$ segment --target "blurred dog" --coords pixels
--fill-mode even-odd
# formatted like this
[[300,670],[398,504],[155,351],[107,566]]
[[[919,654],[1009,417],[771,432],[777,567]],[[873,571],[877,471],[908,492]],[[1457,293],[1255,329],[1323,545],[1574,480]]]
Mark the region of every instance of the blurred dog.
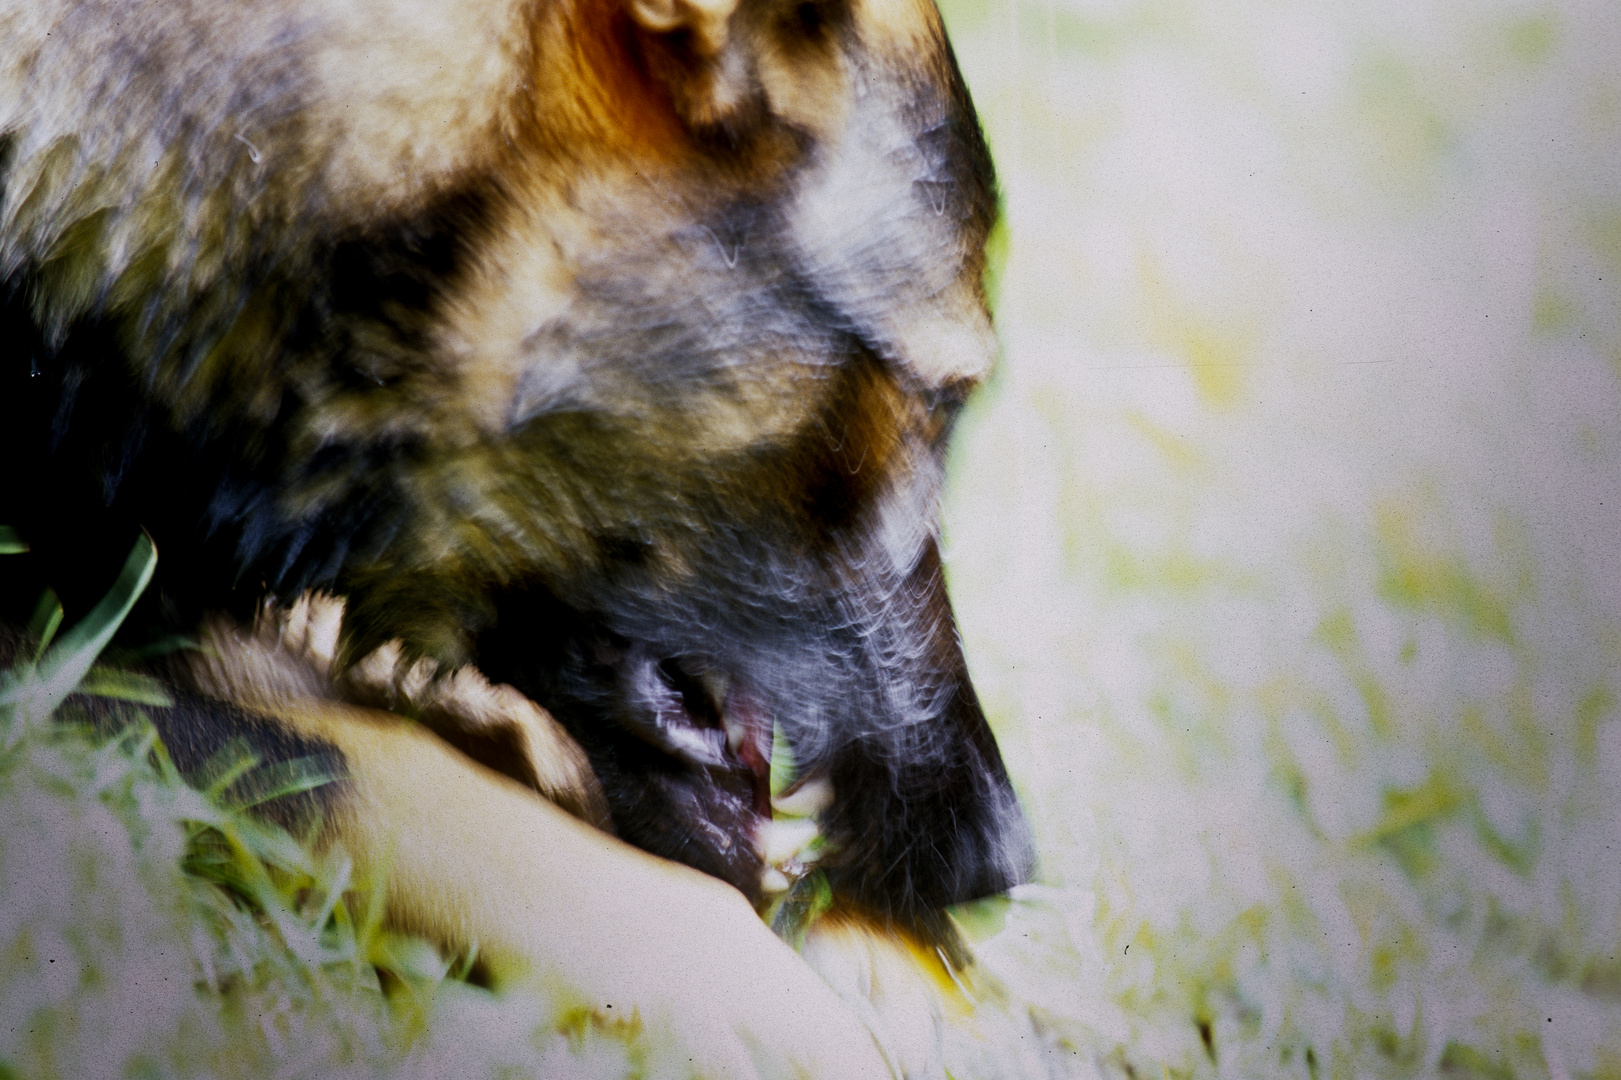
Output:
[[[143,527],[163,552],[158,578],[128,632],[202,631],[213,645],[170,672],[184,699],[159,722],[179,761],[201,761],[226,738],[243,737],[268,761],[315,754],[346,778],[306,798],[329,842],[389,871],[391,915],[401,923],[554,971],[600,997],[711,1015],[722,1072],[786,1043],[785,1059],[816,1064],[843,1021],[832,1004],[790,1036],[776,1025],[810,978],[716,878],[757,900],[774,734],[791,752],[803,790],[822,790],[823,866],[837,900],[879,926],[935,935],[942,906],[1007,889],[1029,872],[1029,836],[965,669],[935,547],[941,462],[953,419],[994,352],[980,279],[996,202],[990,160],[932,0],[289,0],[242,6],[214,0],[5,0],[0,5],[0,273],[4,278],[3,507],[71,608],[100,591],[117,552]],[[323,653],[312,641],[311,591],[342,597],[341,631]],[[655,888],[693,899],[657,915],[624,900]],[[610,841],[603,832],[709,875],[704,879]],[[727,991],[682,998],[706,970]],[[494,684],[454,690],[469,664]]]

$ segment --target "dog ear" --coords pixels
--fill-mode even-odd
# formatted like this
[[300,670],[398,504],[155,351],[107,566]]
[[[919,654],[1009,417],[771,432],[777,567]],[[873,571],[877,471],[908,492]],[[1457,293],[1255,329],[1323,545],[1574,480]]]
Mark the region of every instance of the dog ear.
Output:
[[743,37],[733,26],[739,0],[626,0],[630,19],[641,32],[641,53],[650,73],[663,85],[678,116],[690,128],[704,133],[738,127],[745,109],[755,97],[755,79]]
[[651,34],[669,34],[684,30],[692,35],[697,51],[702,55],[713,56],[719,54],[727,42],[729,21],[737,6],[736,0],[629,0],[629,7],[633,20]]

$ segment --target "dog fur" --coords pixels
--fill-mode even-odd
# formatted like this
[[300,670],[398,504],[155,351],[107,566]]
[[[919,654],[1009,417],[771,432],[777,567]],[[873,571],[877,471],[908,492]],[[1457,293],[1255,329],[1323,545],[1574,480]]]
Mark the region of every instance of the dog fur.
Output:
[[[989,156],[931,0],[287,0],[242,6],[214,0],[5,0],[0,3],[0,330],[5,339],[0,435],[10,468],[0,509],[34,546],[34,572],[82,611],[138,528],[163,552],[158,579],[125,634],[201,633],[214,645],[166,672],[189,702],[166,719],[165,741],[206,748],[236,730],[273,758],[282,743],[329,754],[345,777],[313,799],[325,838],[390,871],[392,916],[453,943],[469,941],[652,1007],[715,960],[613,895],[679,894],[711,943],[735,936],[765,975],[710,971],[730,988],[703,1015],[729,1025],[721,1071],[740,1071],[771,1010],[815,981],[718,880],[757,900],[773,732],[790,747],[802,783],[832,792],[819,816],[834,896],[874,924],[938,940],[943,906],[1006,889],[1030,872],[1029,836],[961,656],[935,542],[941,463],[953,419],[994,352],[980,279],[996,202]],[[341,629],[320,657],[309,648],[310,607],[341,596]],[[813,1064],[839,1013],[830,1003],[786,1055]],[[618,965],[597,958],[629,926]]]

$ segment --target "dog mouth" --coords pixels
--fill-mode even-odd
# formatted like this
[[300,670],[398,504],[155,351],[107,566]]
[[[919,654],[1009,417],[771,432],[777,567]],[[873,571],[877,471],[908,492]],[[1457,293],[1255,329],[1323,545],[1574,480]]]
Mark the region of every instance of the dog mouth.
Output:
[[[932,539],[906,574],[855,567],[850,581],[830,579],[828,567],[754,557],[742,562],[766,568],[753,574],[716,569],[703,580],[721,582],[712,592],[638,589],[639,578],[588,604],[536,587],[510,590],[497,598],[496,621],[478,639],[479,668],[494,681],[509,684],[551,715],[584,753],[607,810],[607,825],[623,842],[730,883],[758,905],[802,882],[888,918],[924,925],[944,906],[999,892],[1026,878],[1032,862],[1029,835],[957,641],[937,550]],[[773,751],[780,748],[778,773],[793,773],[792,783],[772,796]]]
[[658,657],[647,647],[633,646],[622,650],[614,663],[628,708],[619,711],[615,719],[624,731],[671,759],[706,773],[730,788],[746,787],[746,802],[753,815],[768,821],[771,814],[770,767],[773,724],[771,716],[746,682],[700,656]]
[[757,903],[762,898],[772,812],[771,765],[774,713],[747,676],[708,656],[601,632],[571,638],[558,651],[563,663],[540,674],[524,692],[554,715],[584,751],[604,793],[614,833],[636,846],[729,882]]

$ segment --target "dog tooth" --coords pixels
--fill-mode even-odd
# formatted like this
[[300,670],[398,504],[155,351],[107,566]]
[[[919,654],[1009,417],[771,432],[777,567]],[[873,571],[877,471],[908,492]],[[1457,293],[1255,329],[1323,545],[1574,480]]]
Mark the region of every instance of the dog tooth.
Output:
[[731,675],[726,671],[716,667],[708,667],[698,675],[698,680],[717,707],[723,711],[731,681]]
[[830,781],[818,778],[806,781],[789,792],[772,800],[772,805],[775,812],[794,818],[809,818],[824,811],[832,803],[833,791]]
[[774,865],[782,863],[796,855],[818,835],[819,829],[814,819],[800,818],[792,820],[774,820],[764,825],[764,850],[766,862]]

